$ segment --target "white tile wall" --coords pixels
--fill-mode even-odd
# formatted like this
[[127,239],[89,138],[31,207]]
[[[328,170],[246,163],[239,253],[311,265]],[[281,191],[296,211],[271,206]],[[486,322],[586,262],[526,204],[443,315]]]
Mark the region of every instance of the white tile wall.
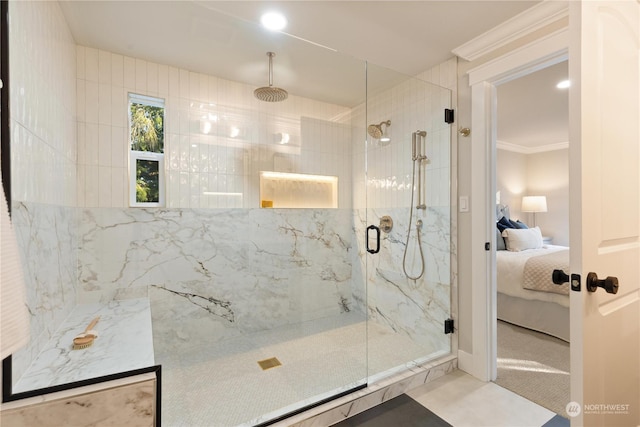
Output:
[[13,200],[72,206],[76,204],[75,178],[76,156],[76,139],[75,116],[76,112],[75,45],[58,4],[46,2],[12,2],[10,10],[11,21],[10,30],[11,98],[12,168]]
[[[392,138],[391,144],[381,147],[369,136],[362,132],[362,139],[366,138],[368,143],[366,181],[364,169],[365,145],[354,145],[354,207],[387,208],[409,206],[411,197],[412,168],[411,153],[411,133],[417,130],[427,130],[426,146],[429,162],[423,169],[424,185],[426,192],[426,204],[433,207],[449,206],[450,202],[451,136],[450,126],[444,122],[444,108],[452,108],[452,94],[451,89],[455,87],[455,58],[431,69],[388,90],[378,93],[369,93],[366,111],[367,122],[376,124],[386,120],[392,120],[387,132]],[[353,115],[361,120],[365,114],[364,106],[360,106]]]
[[[88,207],[128,207],[128,137],[127,94],[131,92],[165,98],[165,139],[166,201],[167,207],[259,207],[259,170],[274,170],[279,155],[287,155],[296,172],[337,175],[340,181],[339,207],[351,208],[351,151],[342,152],[337,149],[351,142],[344,134],[345,125],[350,123],[349,108],[292,96],[285,102],[274,105],[257,101],[253,96],[253,87],[203,74],[77,45],[78,167],[78,205]],[[292,141],[286,146],[273,143],[276,132],[288,132]],[[301,123],[306,117],[318,120],[314,130],[302,132]],[[242,192],[244,197],[204,195],[204,192]],[[201,131],[201,120],[210,122],[211,130],[207,135]],[[342,117],[341,122],[335,122],[333,117]],[[234,127],[239,134],[232,137]]]

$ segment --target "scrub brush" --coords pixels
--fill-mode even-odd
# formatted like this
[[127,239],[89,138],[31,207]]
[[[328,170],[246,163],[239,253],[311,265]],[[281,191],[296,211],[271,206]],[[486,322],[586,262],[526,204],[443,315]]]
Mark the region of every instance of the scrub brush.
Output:
[[88,347],[92,345],[94,341],[97,337],[97,333],[92,330],[98,322],[100,318],[100,315],[92,320],[83,333],[76,336],[73,341],[73,350],[83,349]]

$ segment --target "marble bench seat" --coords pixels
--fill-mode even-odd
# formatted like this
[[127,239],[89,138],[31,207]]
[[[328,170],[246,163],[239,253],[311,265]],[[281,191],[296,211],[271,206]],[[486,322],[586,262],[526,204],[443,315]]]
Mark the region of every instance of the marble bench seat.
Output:
[[[13,387],[13,393],[28,391],[148,367],[155,365],[154,356],[150,304],[146,298],[77,305],[26,371]],[[90,347],[73,351],[73,339],[77,334],[82,333],[87,326],[96,316],[100,316],[100,321],[93,329],[98,333],[98,337]]]

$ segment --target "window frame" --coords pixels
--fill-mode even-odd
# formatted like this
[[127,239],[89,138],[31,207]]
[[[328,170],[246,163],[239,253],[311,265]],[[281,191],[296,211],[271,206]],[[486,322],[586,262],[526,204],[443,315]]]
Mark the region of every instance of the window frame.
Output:
[[[129,195],[130,195],[129,200],[130,207],[165,207],[165,182],[164,159],[164,153],[160,153],[140,151],[130,150],[130,169],[129,174],[130,178]],[[137,194],[136,190],[137,186],[137,160],[141,160],[154,161],[158,162],[158,197],[158,202],[138,202],[136,198]]]
[[[164,145],[167,133],[166,128],[166,108],[164,99],[129,92],[127,99],[128,132],[129,168],[129,207],[162,207],[166,206],[165,190],[166,186],[164,159]],[[132,150],[133,144],[131,134],[131,104],[138,104],[162,108],[163,124],[163,152],[142,151]],[[158,162],[158,202],[137,202],[137,160],[153,161]]]

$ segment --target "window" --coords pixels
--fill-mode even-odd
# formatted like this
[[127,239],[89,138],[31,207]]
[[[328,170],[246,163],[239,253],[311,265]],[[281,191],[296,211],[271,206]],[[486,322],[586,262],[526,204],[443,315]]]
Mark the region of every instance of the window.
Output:
[[164,100],[156,98],[130,93],[129,98],[130,155],[130,206],[147,207],[164,206],[164,189],[165,185],[164,170]]

